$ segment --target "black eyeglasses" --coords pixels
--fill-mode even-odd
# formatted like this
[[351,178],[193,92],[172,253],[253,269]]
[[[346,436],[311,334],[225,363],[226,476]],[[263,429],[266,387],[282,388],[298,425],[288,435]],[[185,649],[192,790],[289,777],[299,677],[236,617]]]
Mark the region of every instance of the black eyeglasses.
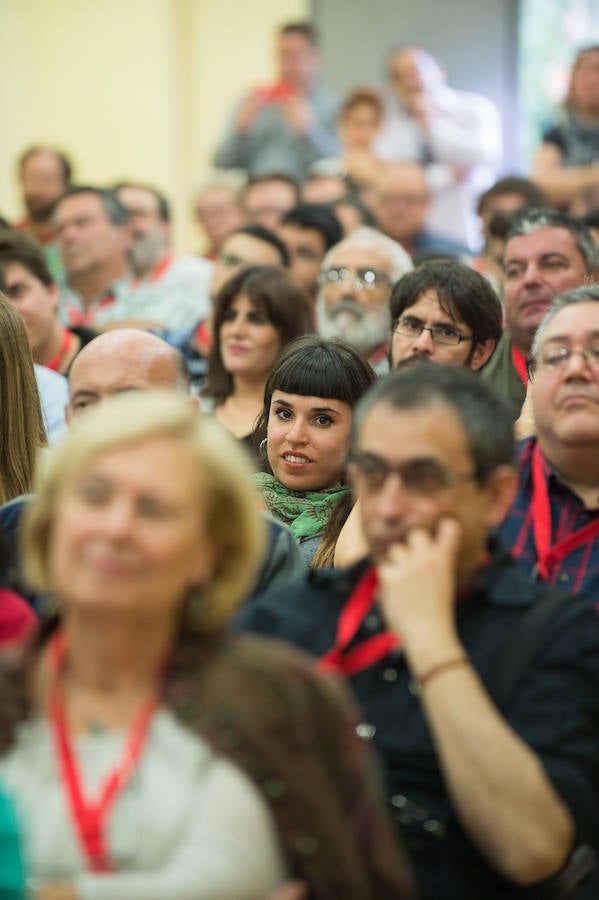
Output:
[[460,343],[473,340],[472,336],[463,335],[458,329],[451,325],[447,324],[434,325],[430,327],[424,325],[423,321],[411,316],[402,316],[398,321],[395,328],[395,332],[405,337],[412,338],[416,338],[421,335],[424,329],[430,333],[433,342],[450,346],[458,346]]
[[365,267],[361,267],[354,270],[346,267],[333,267],[323,272],[320,277],[320,281],[322,285],[331,284],[336,285],[351,280],[356,290],[373,290],[383,284],[390,285],[390,277],[385,273],[373,268]]
[[580,353],[586,364],[594,370],[599,368],[599,344],[592,344],[578,350],[565,346],[550,345],[542,347],[537,357],[531,357],[526,362],[527,372],[529,380],[533,381],[534,377],[539,370],[549,371],[563,369],[575,353]]
[[390,464],[383,458],[368,452],[357,452],[351,456],[350,461],[356,468],[368,490],[379,490],[393,473],[398,475],[404,488],[411,493],[417,495],[432,495],[446,488],[451,487],[459,483],[472,480],[476,477],[474,473],[462,474],[453,472],[447,469],[434,458],[424,457],[411,459],[395,465]]

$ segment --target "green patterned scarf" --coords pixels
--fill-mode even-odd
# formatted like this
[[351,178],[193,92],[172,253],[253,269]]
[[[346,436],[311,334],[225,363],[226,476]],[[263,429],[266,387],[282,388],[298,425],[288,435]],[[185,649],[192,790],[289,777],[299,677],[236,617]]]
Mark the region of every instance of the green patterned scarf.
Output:
[[298,541],[315,535],[323,531],[335,506],[351,489],[349,485],[339,484],[330,489],[318,491],[296,491],[287,488],[272,475],[265,473],[256,473],[253,478],[265,507],[269,512],[289,526]]

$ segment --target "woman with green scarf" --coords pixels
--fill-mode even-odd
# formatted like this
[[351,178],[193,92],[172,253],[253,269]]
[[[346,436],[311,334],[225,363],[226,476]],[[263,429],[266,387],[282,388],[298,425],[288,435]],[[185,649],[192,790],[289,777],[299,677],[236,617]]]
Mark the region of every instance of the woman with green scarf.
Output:
[[351,490],[344,477],[354,405],[375,381],[374,371],[351,345],[340,339],[327,340],[311,334],[290,343],[272,371],[265,386],[264,405],[253,437],[265,461],[264,470],[254,476],[264,508],[293,530],[307,565],[317,567],[332,565],[334,549],[338,534],[352,506]]

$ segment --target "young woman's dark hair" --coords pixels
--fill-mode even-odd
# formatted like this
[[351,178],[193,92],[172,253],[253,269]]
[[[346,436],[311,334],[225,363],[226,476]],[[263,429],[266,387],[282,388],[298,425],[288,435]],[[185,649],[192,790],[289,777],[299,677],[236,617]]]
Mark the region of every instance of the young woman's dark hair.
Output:
[[272,396],[275,390],[306,396],[326,397],[344,402],[353,407],[371,385],[377,380],[371,367],[351,344],[340,338],[325,339],[315,335],[306,335],[291,342],[282,353],[267,381],[264,394],[264,406],[256,425],[255,434],[261,440],[265,437]]
[[210,353],[207,383],[202,394],[214,398],[217,405],[225,400],[233,391],[233,380],[229,372],[224,368],[220,345],[220,331],[229,309],[235,300],[241,295],[246,296],[253,307],[264,313],[279,333],[282,348],[292,340],[313,330],[313,321],[309,298],[301,285],[287,272],[276,267],[264,266],[253,266],[242,270],[226,282],[216,297],[213,321],[213,345]]
[[[263,408],[258,419],[252,438],[253,449],[257,455],[266,437],[272,398],[275,391],[304,396],[329,398],[346,403],[352,409],[376,380],[375,372],[352,345],[340,338],[325,339],[315,335],[308,335],[294,341],[287,346],[272,371],[265,386]],[[312,562],[313,567],[332,566],[337,537],[353,505],[352,494],[346,494],[337,504],[330,517],[321,542]],[[264,458],[263,470],[272,474],[268,461]]]

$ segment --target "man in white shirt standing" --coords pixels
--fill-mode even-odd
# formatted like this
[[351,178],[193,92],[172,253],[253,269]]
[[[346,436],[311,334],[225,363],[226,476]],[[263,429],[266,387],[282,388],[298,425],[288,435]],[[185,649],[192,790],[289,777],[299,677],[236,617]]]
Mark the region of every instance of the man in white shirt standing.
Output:
[[429,188],[433,197],[428,224],[431,230],[463,242],[475,250],[480,243],[479,228],[475,213],[475,200],[494,180],[502,155],[501,121],[498,110],[489,99],[479,94],[454,90],[448,86],[442,68],[428,51],[418,46],[404,46],[391,51],[388,63],[388,74],[392,90],[384,124],[375,144],[375,152],[388,161],[415,160],[426,166]]

